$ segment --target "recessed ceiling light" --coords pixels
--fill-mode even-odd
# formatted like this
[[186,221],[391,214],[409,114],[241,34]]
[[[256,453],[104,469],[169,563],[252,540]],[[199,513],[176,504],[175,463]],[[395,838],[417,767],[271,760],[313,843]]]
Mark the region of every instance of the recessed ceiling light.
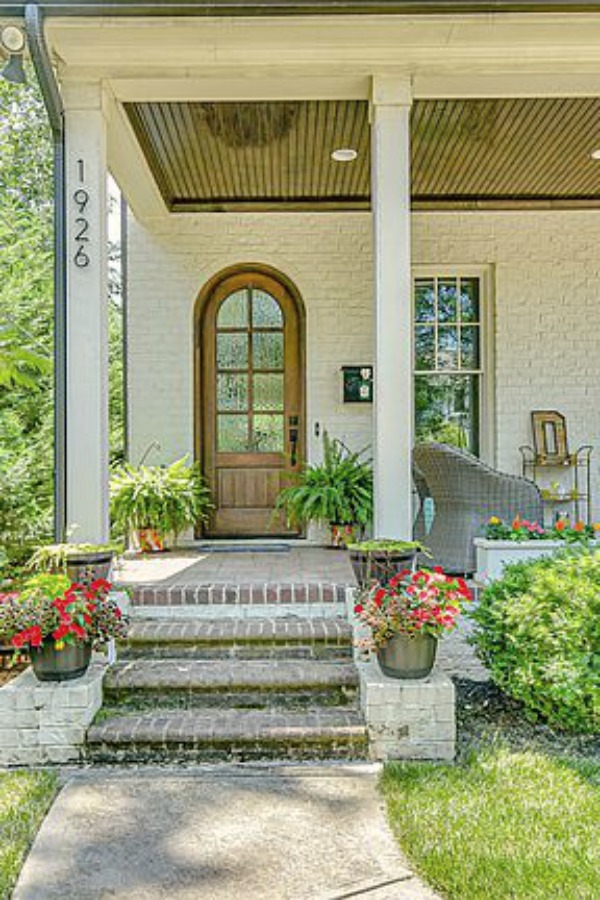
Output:
[[600,160],[600,148],[591,152],[591,157],[596,160]]
[[357,159],[358,153],[355,149],[343,147],[335,149],[331,154],[332,159],[337,162],[351,162]]
[[20,53],[23,51],[25,44],[25,37],[23,31],[16,26],[8,25],[3,28],[0,33],[0,42],[5,50],[12,54]]

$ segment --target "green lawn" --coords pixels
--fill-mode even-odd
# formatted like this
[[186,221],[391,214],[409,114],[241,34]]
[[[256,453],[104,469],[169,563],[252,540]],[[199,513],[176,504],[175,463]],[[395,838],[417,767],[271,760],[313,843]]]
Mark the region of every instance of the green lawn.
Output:
[[36,772],[16,771],[14,772],[0,772],[0,900],[7,900],[10,896],[24,859],[34,837],[50,805],[57,789],[57,778],[48,772]]
[[566,760],[531,751],[517,752],[493,747],[480,752],[461,765],[394,763],[386,766],[381,782],[392,826],[407,857],[423,878],[447,900],[531,900],[585,900],[598,897],[600,878],[600,848],[598,840],[600,817],[600,762]]

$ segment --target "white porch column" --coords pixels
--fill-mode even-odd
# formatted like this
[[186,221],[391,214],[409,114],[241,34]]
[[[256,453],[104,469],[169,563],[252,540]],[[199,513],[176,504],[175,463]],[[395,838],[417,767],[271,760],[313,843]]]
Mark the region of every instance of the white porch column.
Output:
[[109,538],[108,493],[109,438],[108,417],[108,331],[106,123],[103,112],[102,91],[99,83],[65,84],[63,89],[66,135],[67,283],[67,435],[66,444],[67,528],[74,528],[71,541],[102,542]]
[[411,457],[413,441],[412,326],[410,217],[410,110],[412,101],[410,83],[407,79],[377,76],[373,78],[372,103],[372,210],[374,234],[375,294],[375,372],[374,419],[375,537],[410,539],[412,535],[412,498]]

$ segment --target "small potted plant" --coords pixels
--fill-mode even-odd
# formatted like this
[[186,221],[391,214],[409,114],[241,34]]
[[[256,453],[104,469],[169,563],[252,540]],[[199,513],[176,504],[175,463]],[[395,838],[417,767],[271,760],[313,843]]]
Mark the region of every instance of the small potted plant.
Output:
[[61,575],[42,575],[26,580],[19,590],[0,596],[0,637],[12,647],[17,656],[27,652],[30,656],[34,672],[40,681],[68,681],[82,676],[89,666],[92,650],[99,648],[112,639],[125,636],[126,626],[119,606],[109,595],[111,584],[102,578],[86,586],[76,583]]
[[353,569],[359,587],[363,589],[375,582],[385,585],[401,569],[412,566],[419,552],[426,552],[419,542],[384,539],[375,539],[347,544]]
[[99,579],[110,580],[113,561],[116,554],[121,548],[115,544],[60,543],[41,546],[35,551],[28,564],[29,569],[40,573],[47,572],[58,574],[64,574],[74,583],[88,584]]
[[115,471],[111,478],[111,514],[114,527],[129,538],[134,546],[144,552],[159,552],[164,550],[168,539],[176,540],[182,531],[206,521],[212,507],[209,492],[197,466],[190,466],[185,457],[168,466],[132,466],[127,463]]
[[339,547],[354,539],[357,529],[361,531],[371,522],[373,509],[373,483],[371,463],[364,458],[365,451],[352,452],[339,439],[331,439],[325,432],[323,463],[308,465],[296,476],[295,483],[283,489],[277,498],[276,509],[283,511],[289,524],[295,527],[303,527],[310,522],[325,525],[329,528],[331,546]]
[[454,629],[464,603],[471,601],[472,595],[463,579],[446,575],[441,568],[435,566],[433,570],[421,569],[415,572],[405,569],[391,578],[387,586],[375,585],[363,592],[354,610],[360,622],[369,628],[370,636],[360,641],[358,646],[376,653],[382,672],[389,677],[404,679],[420,679],[429,675],[435,663],[438,639]]

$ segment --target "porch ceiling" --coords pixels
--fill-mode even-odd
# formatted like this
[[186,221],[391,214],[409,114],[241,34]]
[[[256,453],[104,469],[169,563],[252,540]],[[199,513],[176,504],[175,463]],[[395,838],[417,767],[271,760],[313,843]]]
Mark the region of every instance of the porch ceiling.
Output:
[[[368,209],[370,200],[370,136],[367,101],[359,100],[244,103],[162,102],[125,104],[126,111],[167,206],[172,211]],[[415,207],[523,206],[552,205],[571,207],[600,205],[600,162],[591,158],[591,152],[600,148],[600,98],[552,98],[546,99],[416,100],[412,114],[412,196]],[[330,152],[339,147],[354,147],[359,157],[352,163],[335,163]]]

